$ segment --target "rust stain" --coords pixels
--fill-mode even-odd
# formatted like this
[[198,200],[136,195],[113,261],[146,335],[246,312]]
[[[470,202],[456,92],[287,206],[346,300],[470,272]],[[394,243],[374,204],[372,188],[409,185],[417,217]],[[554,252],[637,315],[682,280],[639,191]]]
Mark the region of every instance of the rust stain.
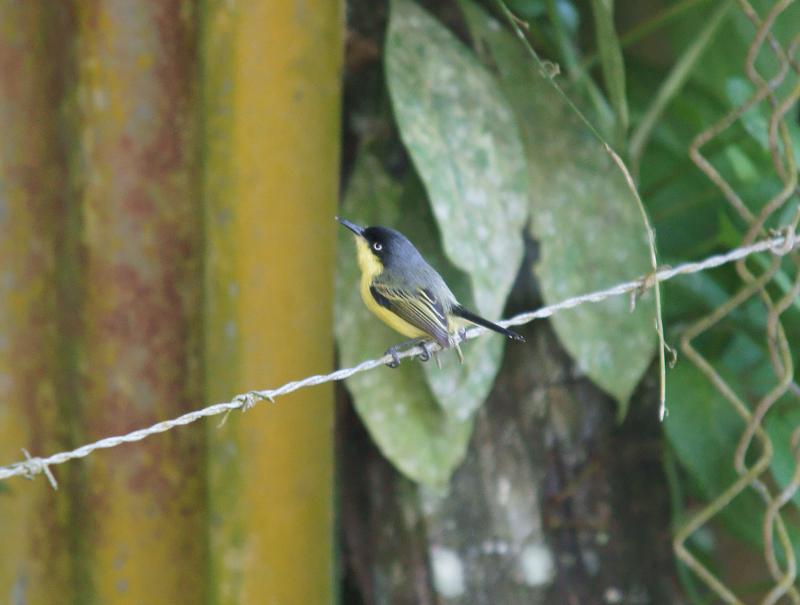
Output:
[[156,205],[147,193],[143,186],[135,186],[125,196],[123,202],[125,211],[140,221],[145,222],[155,214],[158,210]]
[[[124,432],[180,413],[199,404],[200,383],[197,371],[200,342],[199,311],[198,209],[193,188],[194,67],[192,61],[195,36],[193,18],[181,14],[178,0],[155,1],[98,0],[82,7],[81,29],[82,101],[84,124],[83,151],[87,168],[83,205],[86,221],[85,384],[88,432],[95,437]],[[92,545],[98,603],[163,603],[204,601],[205,584],[191,581],[205,565],[206,547],[202,540],[187,545],[186,535],[204,535],[204,509],[189,504],[203,501],[203,430],[190,428],[105,452],[90,462],[91,485],[90,510],[100,512]]]

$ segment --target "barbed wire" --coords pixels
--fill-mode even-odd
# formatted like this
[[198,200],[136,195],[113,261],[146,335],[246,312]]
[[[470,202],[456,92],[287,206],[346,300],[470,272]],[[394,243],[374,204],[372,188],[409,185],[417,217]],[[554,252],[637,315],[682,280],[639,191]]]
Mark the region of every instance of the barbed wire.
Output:
[[[355,366],[320,375],[315,375],[287,383],[274,389],[252,391],[238,395],[227,402],[219,403],[121,435],[107,437],[72,450],[60,452],[46,457],[32,457],[27,450],[22,449],[24,460],[0,467],[0,481],[17,476],[32,478],[39,474],[45,474],[53,488],[57,490],[57,482],[49,467],[88,456],[98,450],[113,448],[126,443],[130,443],[192,423],[204,418],[226,413],[239,409],[245,411],[261,401],[274,402],[276,398],[303,388],[346,379],[356,374],[384,366],[393,360],[392,355],[386,354],[379,358],[367,360]],[[665,267],[651,274],[619,284],[609,288],[578,296],[532,311],[522,313],[497,323],[505,327],[525,324],[537,319],[547,318],[558,312],[588,303],[597,303],[616,296],[631,294],[631,308],[639,296],[655,285],[681,275],[700,272],[742,259],[756,253],[770,251],[777,255],[784,255],[796,247],[799,236],[793,229],[782,234],[731,250],[727,253],[711,256],[701,261],[682,264],[676,267]],[[432,343],[410,348],[397,354],[400,359],[418,356],[426,352],[436,352],[442,348]],[[484,328],[475,326],[464,334],[464,340],[475,338],[489,332]]]

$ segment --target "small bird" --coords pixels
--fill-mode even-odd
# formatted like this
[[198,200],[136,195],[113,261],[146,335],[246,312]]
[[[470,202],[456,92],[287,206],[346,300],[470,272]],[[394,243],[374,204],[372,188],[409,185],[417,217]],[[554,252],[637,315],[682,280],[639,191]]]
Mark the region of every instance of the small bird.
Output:
[[[469,323],[480,325],[518,341],[525,342],[524,337],[477,315],[463,307],[438,273],[426,261],[410,241],[398,231],[380,226],[362,227],[340,217],[335,217],[341,224],[354,233],[359,267],[361,272],[360,294],[368,309],[391,328],[412,339],[386,350],[394,359],[388,366],[397,367],[400,363],[398,351],[407,346],[416,346],[430,339],[444,348],[455,347],[461,361],[463,357],[459,345]],[[431,357],[425,346],[420,359],[425,362]]]

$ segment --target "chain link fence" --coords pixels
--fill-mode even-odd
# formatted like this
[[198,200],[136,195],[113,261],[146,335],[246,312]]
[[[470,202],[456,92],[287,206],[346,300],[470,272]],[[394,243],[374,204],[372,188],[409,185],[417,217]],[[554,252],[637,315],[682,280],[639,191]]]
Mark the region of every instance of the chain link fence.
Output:
[[[741,285],[735,295],[689,327],[681,337],[681,351],[707,378],[730,406],[730,413],[739,416],[746,425],[739,438],[732,464],[738,478],[679,529],[673,542],[677,556],[725,602],[738,604],[744,602],[722,578],[718,577],[687,548],[687,543],[697,531],[713,521],[739,495],[752,489],[764,505],[761,523],[764,562],[774,582],[761,602],[765,605],[782,602],[800,603],[800,593],[796,587],[797,561],[785,520],[785,507],[800,489],[800,425],[793,428],[791,443],[795,462],[794,474],[782,489],[768,475],[777,447],[764,428],[764,421],[777,402],[785,397],[799,398],[800,387],[794,378],[792,347],[784,327],[784,314],[791,306],[797,306],[800,289],[800,257],[788,242],[784,254],[774,254],[767,263],[751,257],[738,260],[735,267]],[[692,161],[718,189],[747,227],[741,244],[746,245],[778,229],[794,235],[800,220],[800,211],[791,207],[797,206],[798,172],[788,129],[789,120],[798,120],[797,105],[800,94],[798,51],[800,44],[800,24],[788,47],[782,46],[770,29],[793,2],[788,0],[777,1],[767,15],[759,16],[748,0],[738,0],[737,6],[753,24],[754,32],[743,69],[756,91],[746,100],[696,137],[689,150]],[[766,312],[766,326],[763,334],[774,375],[774,386],[754,403],[747,393],[739,392],[701,352],[695,341],[712,330],[753,297],[760,301]],[[782,186],[776,194],[766,199],[757,212],[752,211],[737,191],[736,184],[725,178],[704,153],[709,144],[720,140],[749,110],[768,107],[769,119],[765,125],[767,146],[773,169]],[[757,63],[765,54],[771,55],[778,67],[773,73],[764,73]]]

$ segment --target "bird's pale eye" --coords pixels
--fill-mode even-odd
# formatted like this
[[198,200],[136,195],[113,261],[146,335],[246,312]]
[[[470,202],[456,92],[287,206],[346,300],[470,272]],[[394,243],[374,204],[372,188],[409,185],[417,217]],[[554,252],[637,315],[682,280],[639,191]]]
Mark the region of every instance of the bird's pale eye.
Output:
[[374,242],[372,245],[373,250],[377,251],[381,251],[383,247],[382,244],[378,242]]

